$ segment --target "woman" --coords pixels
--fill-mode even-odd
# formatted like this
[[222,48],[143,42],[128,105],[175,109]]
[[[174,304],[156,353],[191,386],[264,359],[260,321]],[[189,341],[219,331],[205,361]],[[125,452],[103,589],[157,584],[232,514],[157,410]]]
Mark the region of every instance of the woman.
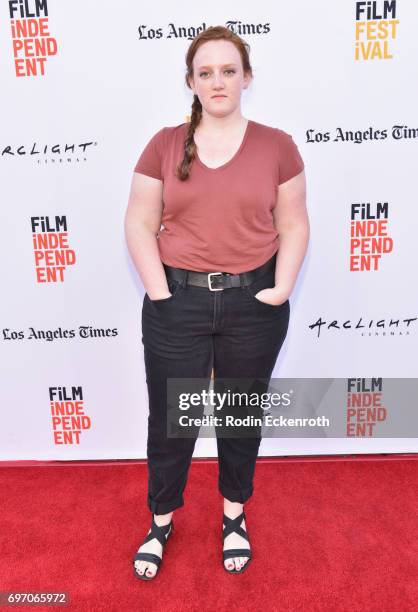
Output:
[[[251,83],[252,71],[248,55],[249,45],[226,27],[216,26],[203,31],[192,41],[186,56],[186,84],[194,93],[191,122],[161,129],[151,138],[136,164],[125,222],[128,247],[146,290],[142,312],[142,327],[149,405],[147,457],[149,474],[148,507],[153,514],[151,527],[134,559],[134,576],[147,580],[154,578],[160,566],[164,547],[173,529],[172,512],[183,505],[183,494],[196,439],[167,437],[167,411],[166,378],[210,378],[213,367],[214,378],[251,377],[270,377],[288,328],[290,296],[306,251],[309,229],[305,200],[304,164],[292,137],[284,131],[244,118],[240,110],[241,94]],[[245,523],[244,504],[253,494],[253,478],[260,438],[217,438],[219,461],[219,489],[224,498],[223,533],[223,565],[229,573],[243,572],[251,558],[251,549]]]

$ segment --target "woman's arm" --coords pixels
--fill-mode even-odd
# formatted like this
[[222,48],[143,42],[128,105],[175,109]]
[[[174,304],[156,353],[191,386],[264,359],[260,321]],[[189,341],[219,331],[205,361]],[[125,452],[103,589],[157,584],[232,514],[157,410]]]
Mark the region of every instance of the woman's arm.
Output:
[[274,224],[279,234],[279,248],[276,261],[275,280],[275,287],[262,290],[256,294],[263,301],[278,305],[287,300],[293,289],[306,252],[310,233],[309,221],[306,206],[306,182],[304,170],[297,175],[279,186],[276,205],[273,211]]
[[162,197],[163,181],[138,173],[134,171],[132,180],[129,198],[124,223],[125,233],[128,249],[150,300],[166,298],[171,296],[167,283],[165,272],[161,260],[157,240],[157,236],[161,226],[163,203]]

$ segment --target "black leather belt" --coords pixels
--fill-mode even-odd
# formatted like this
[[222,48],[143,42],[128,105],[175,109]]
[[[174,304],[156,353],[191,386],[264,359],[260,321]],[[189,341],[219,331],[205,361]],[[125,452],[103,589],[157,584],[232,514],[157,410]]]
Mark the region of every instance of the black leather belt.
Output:
[[225,272],[199,272],[170,266],[163,263],[167,277],[185,284],[194,286],[203,287],[212,291],[220,291],[229,288],[247,286],[268,273],[275,270],[276,258],[277,252],[268,261],[258,268],[249,271],[236,274]]

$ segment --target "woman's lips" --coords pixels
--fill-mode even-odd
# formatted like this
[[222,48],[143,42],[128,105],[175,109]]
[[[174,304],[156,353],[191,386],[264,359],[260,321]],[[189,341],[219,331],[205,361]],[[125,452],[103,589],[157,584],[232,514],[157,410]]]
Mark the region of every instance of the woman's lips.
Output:
[[227,98],[226,97],[225,95],[215,95],[217,96],[212,96],[213,99]]

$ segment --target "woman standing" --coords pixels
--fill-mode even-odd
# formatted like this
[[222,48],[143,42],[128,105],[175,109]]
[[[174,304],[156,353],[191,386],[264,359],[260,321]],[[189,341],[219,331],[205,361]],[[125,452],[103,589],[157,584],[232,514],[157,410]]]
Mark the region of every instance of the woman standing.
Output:
[[[134,559],[134,573],[138,578],[149,580],[155,576],[161,563],[163,549],[173,528],[172,512],[183,505],[183,495],[195,443],[194,438],[167,438],[166,378],[209,378],[213,367],[215,378],[250,377],[270,378],[287,331],[289,319],[289,298],[307,249],[309,226],[306,207],[304,164],[292,137],[284,131],[244,118],[241,113],[241,93],[251,83],[252,71],[248,55],[249,45],[226,27],[216,26],[203,31],[192,41],[186,56],[186,82],[194,94],[191,122],[163,128],[151,138],[136,164],[125,222],[128,247],[146,290],[142,313],[142,335],[149,400],[147,456],[149,473],[148,506],[153,515],[151,528]],[[217,438],[219,465],[219,489],[224,498],[223,565],[229,573],[243,572],[251,558],[251,549],[245,523],[244,504],[253,494],[253,479],[260,438]]]

